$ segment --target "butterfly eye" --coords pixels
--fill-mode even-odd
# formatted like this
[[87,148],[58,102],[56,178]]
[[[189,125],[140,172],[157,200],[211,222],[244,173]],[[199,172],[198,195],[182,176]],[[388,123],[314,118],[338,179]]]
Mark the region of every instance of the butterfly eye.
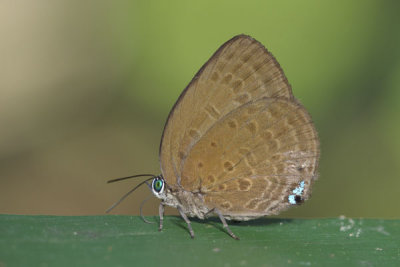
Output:
[[157,193],[162,193],[162,192],[164,188],[164,182],[163,180],[159,178],[155,178],[152,183],[152,187],[154,192]]

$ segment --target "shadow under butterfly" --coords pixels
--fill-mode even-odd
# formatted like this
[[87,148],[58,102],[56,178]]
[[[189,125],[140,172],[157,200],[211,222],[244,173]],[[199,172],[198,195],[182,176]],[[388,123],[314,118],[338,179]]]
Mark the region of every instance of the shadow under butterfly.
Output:
[[[312,184],[318,177],[317,170],[319,158],[319,139],[310,116],[306,110],[293,95],[291,88],[279,64],[263,45],[250,36],[238,35],[222,45],[198,72],[182,93],[173,107],[166,122],[160,145],[160,158],[161,174],[157,176],[149,174],[143,175],[152,177],[142,182],[126,194],[106,212],[113,208],[141,185],[148,184],[155,196],[161,200],[159,208],[160,223],[159,230],[163,228],[163,217],[165,204],[176,208],[187,224],[192,239],[194,234],[188,217],[204,218],[216,214],[231,237],[238,239],[228,226],[225,219],[242,221],[277,214],[291,206],[302,203],[310,197]],[[108,181],[113,182],[140,176],[136,175]]]

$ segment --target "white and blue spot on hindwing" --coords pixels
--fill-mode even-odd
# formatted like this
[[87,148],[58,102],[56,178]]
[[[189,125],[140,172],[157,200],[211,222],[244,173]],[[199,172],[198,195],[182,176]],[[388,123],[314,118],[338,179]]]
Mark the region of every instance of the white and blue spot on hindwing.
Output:
[[299,184],[299,186],[295,188],[292,192],[294,194],[289,195],[288,198],[289,203],[295,205],[293,204],[297,204],[302,200],[302,196],[304,189],[305,184],[304,181],[301,181]]

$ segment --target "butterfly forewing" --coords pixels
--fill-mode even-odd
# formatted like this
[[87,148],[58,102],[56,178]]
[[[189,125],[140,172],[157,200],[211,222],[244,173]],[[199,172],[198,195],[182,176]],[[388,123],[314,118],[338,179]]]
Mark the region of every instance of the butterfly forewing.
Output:
[[[177,101],[169,116],[164,130],[160,148],[160,161],[162,173],[168,185],[173,188],[182,187],[188,190],[189,183],[186,179],[196,179],[196,177],[182,177],[183,170],[193,149],[196,145],[211,128],[220,127],[221,121],[229,114],[241,106],[265,97],[276,98],[283,98],[294,101],[291,89],[279,65],[272,55],[257,41],[248,36],[240,35],[223,44],[204,66],[199,71]],[[229,138],[226,133],[220,138]]]

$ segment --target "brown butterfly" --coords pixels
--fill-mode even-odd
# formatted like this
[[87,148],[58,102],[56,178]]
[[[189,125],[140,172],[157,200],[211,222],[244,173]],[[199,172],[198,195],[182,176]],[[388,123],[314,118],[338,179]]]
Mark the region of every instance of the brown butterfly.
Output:
[[300,204],[310,197],[312,184],[317,178],[317,171],[319,156],[319,143],[318,136],[309,114],[293,95],[291,87],[278,63],[262,44],[249,36],[239,34],[222,45],[198,72],[182,93],[169,114],[162,136],[160,148],[160,164],[162,174],[144,181],[140,185],[152,179],[151,189],[154,195],[161,200],[159,211],[160,220],[159,231],[163,226],[164,205],[175,207],[187,224],[192,239],[194,235],[188,216],[203,219],[211,215],[216,214],[231,237],[238,239],[227,226],[226,219],[249,220],[268,215],[277,214],[295,204]]

